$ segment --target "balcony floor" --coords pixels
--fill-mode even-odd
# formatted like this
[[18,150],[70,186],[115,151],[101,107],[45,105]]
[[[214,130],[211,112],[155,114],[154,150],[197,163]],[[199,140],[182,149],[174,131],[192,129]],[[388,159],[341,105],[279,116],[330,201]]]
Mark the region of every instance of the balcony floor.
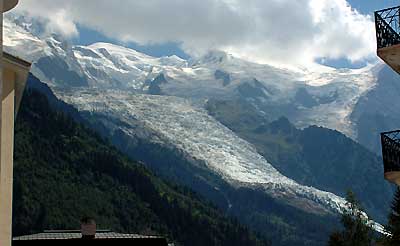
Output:
[[395,171],[391,172],[386,172],[384,175],[385,179],[390,182],[393,183],[394,183],[400,186],[400,172],[398,171]]
[[400,74],[400,44],[396,45],[378,49],[377,53],[380,58],[394,70],[398,73]]

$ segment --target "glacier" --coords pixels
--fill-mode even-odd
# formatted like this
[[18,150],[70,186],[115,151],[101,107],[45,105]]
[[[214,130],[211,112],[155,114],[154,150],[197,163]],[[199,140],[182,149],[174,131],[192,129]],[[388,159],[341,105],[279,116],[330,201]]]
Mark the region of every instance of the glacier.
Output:
[[[261,188],[273,197],[286,200],[295,199],[304,199],[312,202],[315,208],[321,206],[329,212],[340,213],[348,207],[345,199],[329,192],[322,191],[312,187],[301,185],[278,172],[264,157],[260,155],[252,145],[240,138],[229,129],[210,116],[205,109],[194,104],[189,100],[172,96],[164,96],[137,94],[112,90],[102,90],[93,92],[90,88],[69,93],[63,93],[62,97],[66,102],[74,105],[81,111],[116,116],[128,126],[138,121],[153,131],[158,133],[156,141],[163,141],[176,147],[196,159],[203,160],[207,167],[235,187],[246,187]],[[370,221],[371,225],[378,231],[383,233],[384,229],[380,224]],[[125,133],[134,135],[135,129],[124,128]]]

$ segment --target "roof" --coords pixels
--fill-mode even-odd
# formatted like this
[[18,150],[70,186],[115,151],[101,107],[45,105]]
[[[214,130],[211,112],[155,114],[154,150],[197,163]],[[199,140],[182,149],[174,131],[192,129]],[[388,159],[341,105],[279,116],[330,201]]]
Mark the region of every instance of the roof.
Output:
[[6,52],[3,52],[3,58],[4,58],[8,61],[14,64],[15,65],[21,66],[25,68],[29,68],[31,67],[31,63],[20,58],[10,54]]
[[[75,239],[79,239],[83,236],[79,230],[66,230],[68,231],[62,230],[61,231],[55,230],[50,231],[45,231],[42,233],[16,237],[13,238],[13,241],[25,240],[62,240]],[[99,239],[158,239],[163,237],[153,236],[147,236],[135,234],[128,234],[118,233],[106,230],[99,230],[96,232],[96,236],[94,240]]]
[[[17,112],[21,101],[26,82],[29,72],[31,65],[31,63],[5,52],[3,52],[3,76],[8,72],[10,72],[14,74],[15,98],[15,112]],[[4,82],[7,83],[7,81]]]

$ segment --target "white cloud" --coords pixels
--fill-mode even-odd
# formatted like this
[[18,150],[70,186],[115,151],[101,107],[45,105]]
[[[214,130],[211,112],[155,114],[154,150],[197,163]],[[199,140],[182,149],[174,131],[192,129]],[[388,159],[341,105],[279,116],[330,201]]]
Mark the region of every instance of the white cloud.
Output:
[[60,33],[65,36],[69,37],[72,36],[76,36],[78,35],[78,31],[76,26],[74,22],[72,22],[69,18],[69,14],[66,10],[62,9],[59,10],[54,12],[51,17],[51,21],[48,22],[47,27],[49,32]]
[[184,50],[193,55],[200,55],[211,49],[220,49],[251,60],[284,64],[308,64],[318,58],[345,58],[355,61],[372,58],[375,50],[374,25],[371,17],[362,15],[350,7],[346,0],[191,0],[83,0],[71,0],[67,1],[57,0],[21,0],[18,10],[25,11],[30,15],[50,18],[50,28],[67,36],[76,35],[76,24],[78,23],[97,30],[111,37],[126,41],[134,41],[142,44],[161,43],[171,41],[181,43]]

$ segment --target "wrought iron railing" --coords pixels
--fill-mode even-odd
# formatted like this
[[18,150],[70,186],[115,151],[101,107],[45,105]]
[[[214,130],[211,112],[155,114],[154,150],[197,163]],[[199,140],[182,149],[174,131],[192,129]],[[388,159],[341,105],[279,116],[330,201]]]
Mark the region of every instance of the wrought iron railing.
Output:
[[381,133],[382,153],[384,165],[384,172],[400,171],[400,130],[396,130],[398,131],[394,131]]
[[375,12],[375,16],[376,34],[377,39],[378,49],[395,45],[400,44],[400,6],[381,10]]

